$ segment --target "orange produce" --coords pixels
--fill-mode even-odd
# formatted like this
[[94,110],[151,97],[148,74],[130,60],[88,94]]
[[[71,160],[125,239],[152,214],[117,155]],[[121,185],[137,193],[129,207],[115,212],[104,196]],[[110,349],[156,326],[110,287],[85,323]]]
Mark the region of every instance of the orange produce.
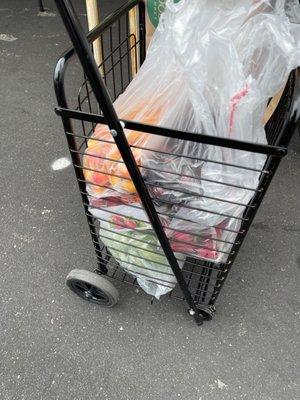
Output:
[[[87,183],[87,189],[90,195],[97,198],[110,196],[116,191],[122,194],[134,194],[136,191],[133,182],[131,181],[129,173],[124,163],[107,125],[98,124],[95,129],[93,134],[89,140],[83,159],[84,176]],[[157,124],[160,116],[160,111],[153,103],[152,105],[143,103],[138,107],[125,114],[121,117],[128,120],[134,120],[141,111],[145,107],[150,110],[140,122],[153,125]],[[141,147],[145,145],[149,137],[148,134],[135,131],[125,130],[125,134],[130,145],[135,145]],[[141,163],[141,159],[142,149],[136,148],[132,148],[132,152],[138,165]]]

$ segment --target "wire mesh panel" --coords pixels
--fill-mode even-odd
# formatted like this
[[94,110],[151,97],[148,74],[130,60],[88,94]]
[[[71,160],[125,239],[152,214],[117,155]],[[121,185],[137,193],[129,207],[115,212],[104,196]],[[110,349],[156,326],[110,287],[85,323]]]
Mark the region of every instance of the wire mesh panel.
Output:
[[[160,183],[149,183],[145,180],[158,214],[164,227],[170,234],[170,243],[182,268],[187,283],[197,303],[207,304],[213,301],[233,259],[236,254],[241,243],[240,237],[245,235],[246,229],[250,221],[249,213],[254,214],[258,205],[253,201],[263,190],[259,186],[255,189],[251,188],[239,187],[234,183],[210,182],[216,185],[226,186],[233,189],[249,191],[252,199],[249,203],[235,203],[231,200],[209,197],[212,202],[236,205],[245,211],[242,215],[238,216],[190,205],[178,200],[163,199],[158,192],[166,187]],[[128,195],[122,201],[118,200],[119,191],[105,183],[96,183],[98,173],[102,177],[107,175],[108,180],[117,180],[126,184],[131,184],[131,179],[114,172],[107,172],[106,164],[109,171],[124,165],[124,161],[87,153],[82,147],[80,150],[70,150],[80,155],[81,163],[74,167],[82,170],[85,177],[83,182],[90,188],[82,193],[89,199],[85,205],[92,215],[99,215],[100,221],[100,232],[97,217],[95,221],[95,226],[100,235],[93,238],[95,242],[109,243],[109,249],[114,255],[115,262],[110,276],[117,277],[116,270],[119,264],[125,266],[125,271],[148,279],[151,283],[151,278],[161,285],[172,289],[174,285],[174,276],[164,257],[163,249],[158,244],[154,233],[145,236],[141,231],[141,225],[150,232],[151,228],[149,221],[143,214],[143,208],[137,194]],[[219,236],[214,236],[206,244],[204,240],[190,244],[191,232],[190,225],[201,233],[201,224],[195,223],[193,216],[189,217],[189,213],[194,211],[216,216],[220,222],[217,226],[209,227],[218,230]],[[172,184],[167,188],[180,196],[185,196],[188,200],[199,199],[201,195],[186,191],[177,186],[173,188]],[[117,197],[105,198],[98,197],[97,193],[105,188],[115,193]],[[103,140],[90,137],[86,143],[95,141],[113,147],[117,145],[111,140]],[[88,156],[95,159],[96,168],[87,167],[83,159]],[[165,224],[166,220],[174,217],[179,224],[178,228],[173,228]],[[122,280],[133,284],[137,281],[121,270]],[[255,171],[268,179],[271,175],[271,170],[264,169]],[[174,173],[165,167],[157,172],[173,177]],[[183,174],[176,174],[174,183],[183,178],[191,178],[191,176]],[[178,206],[186,211],[182,216],[176,216]],[[121,207],[126,206],[126,213],[116,211],[115,205]],[[197,180],[200,187],[203,177],[192,175],[193,179]],[[182,160],[182,155],[173,154],[173,162],[177,159]],[[252,168],[235,166],[231,168],[252,170]],[[206,261],[207,258],[217,258],[218,262]],[[99,262],[104,262],[102,254],[98,254]],[[69,134],[83,140],[83,135]],[[142,171],[146,169],[143,164],[138,164]],[[136,217],[137,212],[142,214],[140,218]],[[182,222],[185,228],[179,228]],[[201,162],[210,163],[209,159]],[[197,232],[192,237],[197,239]],[[129,215],[135,215],[133,219]],[[154,261],[159,256],[159,260]]]
[[[119,95],[123,93],[137,72],[140,60],[140,46],[141,42],[134,33],[130,33],[129,20],[129,15],[127,13],[119,16],[114,23],[108,26],[99,36],[102,46],[102,54],[103,60],[99,66],[100,71],[110,95],[113,102]],[[83,75],[83,81],[79,88],[77,98],[77,104],[76,109],[83,112],[96,113],[102,112],[99,107],[87,78]],[[83,136],[90,136],[96,125],[92,122],[81,121]]]

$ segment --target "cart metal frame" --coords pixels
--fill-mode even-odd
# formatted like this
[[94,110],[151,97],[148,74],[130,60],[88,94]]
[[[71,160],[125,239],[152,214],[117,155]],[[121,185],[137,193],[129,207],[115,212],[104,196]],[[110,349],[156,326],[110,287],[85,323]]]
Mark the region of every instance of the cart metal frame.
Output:
[[42,0],[38,0],[38,3],[40,12],[44,12],[45,10],[43,3],[43,1]]
[[[266,126],[268,145],[250,143],[198,133],[184,132],[159,126],[148,125],[133,121],[119,119],[114,108],[107,86],[106,75],[102,76],[93,56],[91,45],[97,38],[103,40],[104,34],[108,32],[112,39],[112,26],[117,26],[119,38],[121,38],[120,20],[128,15],[129,11],[136,7],[138,11],[138,34],[133,45],[127,28],[126,39],[127,51],[126,58],[130,59],[134,50],[141,66],[146,56],[146,41],[145,6],[143,0],[130,0],[85,36],[70,0],[55,0],[58,9],[73,45],[59,60],[55,68],[54,83],[58,106],[56,110],[57,115],[61,116],[73,164],[98,261],[97,272],[118,279],[119,266],[115,267],[114,273],[109,275],[110,254],[101,242],[95,221],[88,208],[89,202],[81,161],[82,149],[76,142],[76,138],[81,137],[84,141],[93,131],[93,127],[98,123],[108,125],[112,138],[118,149],[129,172],[150,222],[166,258],[175,276],[183,296],[178,296],[187,302],[190,314],[200,326],[205,319],[211,319],[215,310],[214,305],[259,207],[264,197],[282,158],[287,154],[287,147],[299,120],[299,79],[296,70],[291,74],[282,98],[275,112]],[[160,136],[187,140],[192,142],[259,153],[267,156],[265,167],[261,170],[260,181],[252,199],[248,205],[242,219],[241,226],[226,263],[220,264],[187,256],[184,268],[180,268],[165,232],[147,185],[144,180],[124,133],[124,129],[128,129]],[[93,112],[90,105],[88,112],[82,111],[79,100],[77,109],[68,107],[65,89],[65,73],[70,59],[77,55],[84,72],[86,93],[84,100],[90,102],[90,96],[94,96],[101,112]],[[91,131],[80,136],[73,128],[72,122],[77,120],[84,124],[89,122],[93,125]],[[124,272],[120,281],[136,285],[136,280]],[[105,70],[105,60],[111,58],[111,72],[115,68],[111,53],[103,62],[101,66]],[[191,290],[191,282],[198,278],[195,288]],[[113,75],[114,83],[117,76]],[[123,57],[120,52],[121,62]],[[109,48],[115,53],[115,49]],[[208,290],[212,285],[212,291]]]

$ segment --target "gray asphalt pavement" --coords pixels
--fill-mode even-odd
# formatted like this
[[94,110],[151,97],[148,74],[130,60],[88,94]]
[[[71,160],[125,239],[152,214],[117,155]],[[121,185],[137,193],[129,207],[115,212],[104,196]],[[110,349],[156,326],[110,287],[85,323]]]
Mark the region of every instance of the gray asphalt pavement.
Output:
[[[1,275],[0,310],[0,400],[103,400],[236,400],[295,400],[299,398],[299,303],[300,232],[299,197],[300,138],[294,137],[288,156],[283,161],[219,299],[215,319],[199,328],[188,315],[184,304],[171,299],[164,299],[151,305],[148,297],[122,286],[120,302],[115,308],[107,310],[83,301],[70,292],[65,285],[65,277],[72,268],[94,269],[96,263],[72,168],[54,171],[50,164],[68,153],[60,119],[53,112],[55,101],[52,82],[52,73],[57,57],[70,44],[52,0],[44,0],[52,13],[38,17],[37,0],[0,0],[0,118],[1,224],[0,257]],[[101,1],[105,15],[122,3],[117,0]],[[75,0],[81,19],[85,20],[84,0]]]

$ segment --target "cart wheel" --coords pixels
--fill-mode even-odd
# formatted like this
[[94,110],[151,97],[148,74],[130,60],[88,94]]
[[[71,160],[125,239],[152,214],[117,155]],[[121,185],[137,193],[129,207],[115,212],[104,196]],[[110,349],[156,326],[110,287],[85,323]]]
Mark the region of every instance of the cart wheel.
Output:
[[78,269],[74,269],[67,275],[66,282],[69,288],[75,293],[82,298],[88,301],[107,307],[113,307],[117,303],[119,296],[118,290],[113,286],[113,284],[103,277],[93,272]]
[[215,307],[213,306],[209,306],[207,307],[199,307],[199,311],[203,318],[203,319],[207,320],[211,320],[213,317],[215,313]]

